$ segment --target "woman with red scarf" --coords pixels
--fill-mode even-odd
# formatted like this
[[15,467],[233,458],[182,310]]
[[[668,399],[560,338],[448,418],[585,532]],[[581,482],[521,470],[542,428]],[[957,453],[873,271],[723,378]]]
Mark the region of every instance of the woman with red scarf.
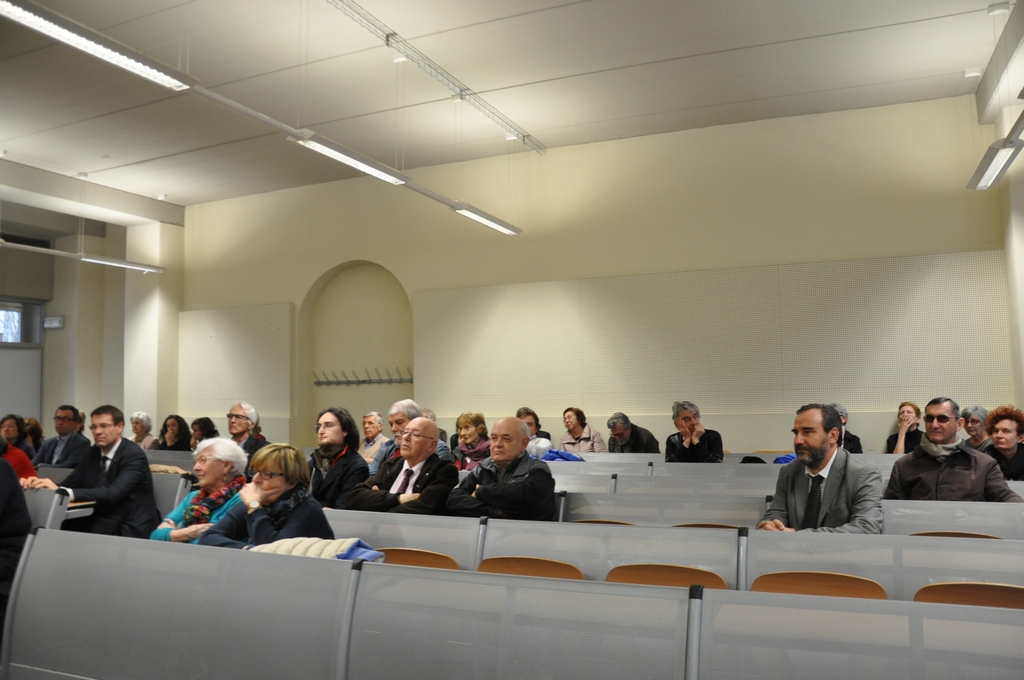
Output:
[[461,470],[471,471],[483,460],[490,456],[490,444],[487,427],[483,414],[478,412],[467,412],[460,415],[455,423],[459,439],[458,445],[453,452],[457,467]]
[[350,413],[344,408],[330,407],[320,413],[316,426],[319,448],[314,451],[310,460],[310,495],[325,508],[347,509],[346,500],[349,492],[358,484],[369,478],[368,465],[359,453],[360,431]]
[[199,489],[188,495],[149,536],[153,540],[196,543],[199,537],[240,501],[239,491],[246,484],[245,471],[248,461],[245,453],[234,441],[227,439],[216,438],[203,440],[193,454],[195,462],[192,469],[198,480]]

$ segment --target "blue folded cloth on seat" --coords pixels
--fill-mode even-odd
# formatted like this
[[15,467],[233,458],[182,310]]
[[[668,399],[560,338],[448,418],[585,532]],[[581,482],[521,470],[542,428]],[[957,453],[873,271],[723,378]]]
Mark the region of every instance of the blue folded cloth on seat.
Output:
[[555,449],[548,449],[543,455],[542,460],[547,461],[561,461],[584,462],[583,458],[577,455],[567,451]]
[[773,462],[776,464],[785,464],[790,462],[796,458],[796,454],[787,454],[776,457]]
[[336,558],[340,560],[352,560],[361,559],[371,562],[383,562],[385,557],[382,552],[374,550],[373,548],[361,540],[358,540],[343,553],[336,554]]

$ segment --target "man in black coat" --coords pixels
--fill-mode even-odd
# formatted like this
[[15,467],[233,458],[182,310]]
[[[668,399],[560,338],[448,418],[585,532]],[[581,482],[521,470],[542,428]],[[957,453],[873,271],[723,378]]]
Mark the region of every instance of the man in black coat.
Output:
[[91,447],[89,440],[78,432],[78,427],[81,422],[81,416],[77,408],[71,405],[62,405],[57,408],[53,419],[56,436],[43,442],[32,461],[33,467],[52,467],[75,468]]
[[659,443],[649,430],[633,424],[625,414],[618,412],[611,416],[607,422],[610,434],[608,451],[615,453],[660,453]]
[[503,418],[492,426],[490,441],[490,457],[483,460],[450,493],[447,503],[449,512],[454,515],[474,517],[484,516],[507,519],[551,521],[555,519],[556,503],[554,492],[555,483],[546,463],[529,457],[525,452],[530,439],[530,432],[526,423],[518,418]]
[[396,440],[400,447],[400,457],[385,461],[371,478],[357,485],[348,496],[348,509],[370,511],[419,514],[444,514],[449,493],[458,481],[458,471],[452,462],[441,459],[435,452],[439,434],[436,424],[423,416],[410,421],[402,432],[396,433]]
[[116,406],[104,405],[91,412],[91,429],[95,442],[81,462],[59,487],[51,479],[31,478],[22,480],[22,486],[29,488],[58,488],[65,490],[71,502],[92,501],[96,503],[93,514],[86,517],[66,521],[62,528],[85,532],[141,538],[147,538],[161,520],[155,502],[152,477],[146,455],[137,444],[121,437],[124,426],[124,415]]

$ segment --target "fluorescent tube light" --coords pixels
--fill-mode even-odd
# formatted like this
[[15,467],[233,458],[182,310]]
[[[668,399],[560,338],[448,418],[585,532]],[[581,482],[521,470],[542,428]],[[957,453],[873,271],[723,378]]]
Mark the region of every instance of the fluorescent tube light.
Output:
[[26,0],[0,0],[0,15],[66,44],[172,90],[179,91],[187,89],[198,81],[177,72],[69,19]]
[[356,169],[360,171],[394,185],[401,185],[410,182],[410,178],[375,160],[348,149],[330,140],[319,135],[312,134],[304,139],[289,138],[289,140]]
[[153,266],[122,260],[100,256],[83,254],[78,254],[78,259],[83,262],[92,263],[139,271],[146,273],[161,273],[165,271],[162,267]]
[[80,261],[140,271],[144,273],[161,273],[165,271],[162,267],[154,266],[106,257],[90,255],[82,253],[74,253],[60,250],[13,243],[0,239],[0,247],[4,248],[60,257],[75,259]]
[[522,233],[520,229],[509,223],[485,212],[469,204],[462,203],[454,210],[460,214],[507,235],[516,235]]
[[982,160],[967,186],[974,190],[984,190],[997,183],[1024,146],[1024,142],[1018,139],[1010,141],[1003,139],[996,142],[988,148]]

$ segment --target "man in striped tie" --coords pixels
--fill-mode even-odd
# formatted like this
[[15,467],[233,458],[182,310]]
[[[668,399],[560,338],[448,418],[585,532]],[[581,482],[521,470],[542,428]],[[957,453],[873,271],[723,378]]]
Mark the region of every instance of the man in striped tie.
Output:
[[772,505],[756,528],[771,531],[793,531],[802,530],[843,533],[881,533],[883,525],[881,502],[882,482],[879,472],[859,457],[851,455],[838,445],[842,434],[842,422],[838,413],[831,405],[809,404],[798,409],[793,430],[796,459],[781,468]]

